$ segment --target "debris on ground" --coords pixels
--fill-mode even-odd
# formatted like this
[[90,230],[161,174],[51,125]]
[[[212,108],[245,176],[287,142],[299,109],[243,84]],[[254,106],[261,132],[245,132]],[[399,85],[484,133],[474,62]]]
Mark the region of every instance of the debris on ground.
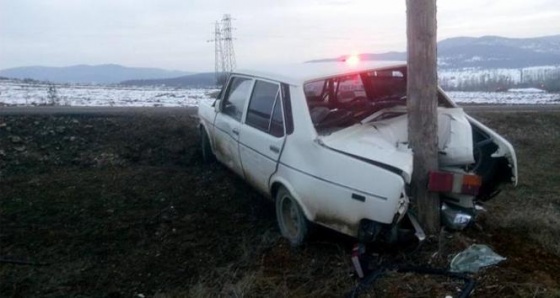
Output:
[[491,248],[486,245],[478,244],[474,244],[470,246],[470,247],[459,253],[452,259],[450,266],[450,272],[466,272],[475,273],[479,271],[482,267],[487,267],[498,263],[507,259],[501,256],[494,252]]

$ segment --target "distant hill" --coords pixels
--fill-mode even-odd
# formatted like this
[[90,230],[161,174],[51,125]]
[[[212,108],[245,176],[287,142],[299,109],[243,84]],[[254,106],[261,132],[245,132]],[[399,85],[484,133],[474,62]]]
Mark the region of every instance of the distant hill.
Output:
[[[440,69],[454,69],[474,67],[477,68],[519,68],[537,66],[556,65],[560,65],[560,35],[531,38],[508,38],[496,36],[486,36],[477,38],[471,37],[459,37],[446,39],[438,42],[438,65]],[[389,53],[373,54],[369,53],[360,55],[362,60],[401,60],[405,61],[407,59],[406,52],[387,52]],[[334,58],[314,60],[308,62],[320,62],[342,60],[344,56]]]
[[535,66],[556,65],[560,65],[560,35],[534,38],[507,38],[495,36],[486,36],[478,38],[460,37],[447,39],[438,43],[438,55],[440,67],[445,68],[459,68],[470,67],[493,68],[518,68]]
[[145,68],[129,67],[113,64],[106,64],[104,65],[79,65],[64,67],[52,67],[38,66],[20,67],[0,70],[0,76],[21,79],[29,78],[35,80],[56,82],[57,83],[75,83],[98,84],[112,84],[127,80],[154,79],[169,78],[187,75],[192,73],[180,71],[173,71],[155,68]]
[[179,87],[207,87],[215,85],[215,75],[212,71],[212,73],[202,73],[194,74],[172,78],[162,79],[131,80],[124,81],[119,84],[123,85],[146,86],[156,86]]

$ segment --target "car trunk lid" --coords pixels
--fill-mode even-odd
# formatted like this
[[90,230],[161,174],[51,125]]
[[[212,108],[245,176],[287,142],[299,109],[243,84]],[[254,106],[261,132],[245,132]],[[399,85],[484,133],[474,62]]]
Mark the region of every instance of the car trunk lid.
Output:
[[[366,123],[358,124],[335,132],[329,135],[319,137],[319,142],[325,146],[337,151],[393,168],[399,169],[406,182],[410,182],[413,166],[412,152],[408,145],[408,125],[407,114],[403,111],[395,117],[396,110],[392,109],[379,112],[378,117]],[[471,126],[462,108],[438,108],[438,118],[439,158],[440,166],[453,166],[470,164],[474,162]],[[387,113],[392,113],[390,118],[383,118]]]

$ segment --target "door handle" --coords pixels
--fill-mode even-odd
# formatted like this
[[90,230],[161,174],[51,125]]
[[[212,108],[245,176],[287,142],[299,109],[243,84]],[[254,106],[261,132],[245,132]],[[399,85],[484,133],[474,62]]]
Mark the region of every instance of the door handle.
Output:
[[239,130],[237,128],[233,128],[232,131],[233,134],[238,135],[239,135]]
[[277,147],[272,145],[270,146],[269,147],[269,148],[272,152],[277,153],[281,152],[279,151],[281,150]]

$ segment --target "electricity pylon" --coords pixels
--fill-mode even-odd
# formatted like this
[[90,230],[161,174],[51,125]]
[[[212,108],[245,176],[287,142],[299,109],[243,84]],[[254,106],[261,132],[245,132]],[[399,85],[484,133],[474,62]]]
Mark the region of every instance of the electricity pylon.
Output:
[[232,19],[229,14],[225,14],[221,21],[215,21],[214,38],[208,42],[215,42],[215,76],[217,85],[223,85],[228,76],[236,67],[235,51],[233,45],[232,29],[231,23]]
[[225,14],[222,19],[222,38],[224,42],[223,45],[223,54],[224,60],[223,58],[224,66],[223,64],[224,72],[228,74],[232,72],[236,67],[235,50],[234,52],[232,32],[233,29],[231,25],[232,18],[229,14]]
[[215,24],[214,38],[212,40],[208,40],[208,42],[215,42],[215,75],[216,85],[222,85],[224,82],[224,77],[223,72],[224,66],[224,60],[222,44],[222,34],[221,29],[220,22],[216,21]]

